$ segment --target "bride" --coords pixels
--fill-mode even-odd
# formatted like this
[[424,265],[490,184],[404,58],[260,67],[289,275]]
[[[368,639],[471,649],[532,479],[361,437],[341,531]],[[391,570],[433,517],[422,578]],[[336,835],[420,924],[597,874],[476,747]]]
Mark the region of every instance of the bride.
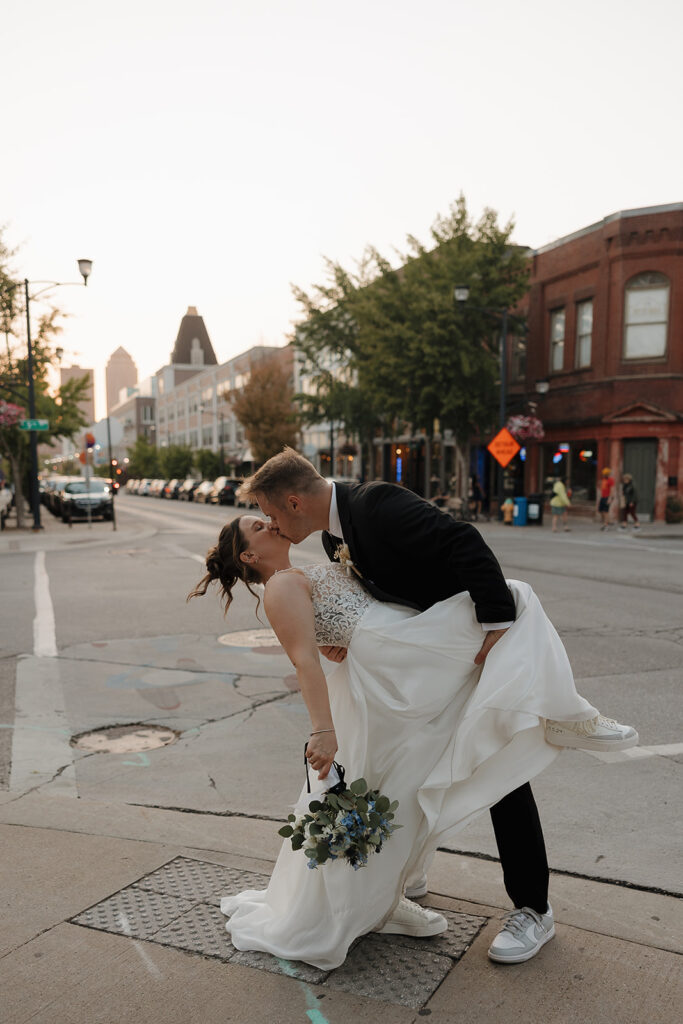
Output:
[[[565,649],[532,589],[524,582],[508,581],[516,606],[516,620],[479,666],[473,662],[481,646],[481,628],[468,592],[460,593],[423,611],[378,601],[338,562],[293,569],[289,560],[290,540],[271,530],[260,517],[244,515],[225,525],[206,559],[207,573],[189,597],[204,595],[211,581],[217,581],[227,610],[239,579],[255,594],[254,584],[265,584],[264,607],[272,626],[294,666],[310,719],[307,759],[318,774],[321,791],[335,757],[345,766],[347,781],[364,776],[370,786],[399,801],[395,820],[403,827],[357,872],[340,860],[309,871],[306,858],[285,840],[266,891],[247,891],[221,901],[233,944],[240,950],[260,950],[328,970],[341,965],[354,939],[372,930],[426,936],[447,930],[445,917],[402,898],[406,882],[420,877],[438,847],[471,820],[548,766],[560,751],[545,740],[544,719],[581,720],[596,712],[576,691]],[[347,647],[347,658],[323,671],[318,647]]]

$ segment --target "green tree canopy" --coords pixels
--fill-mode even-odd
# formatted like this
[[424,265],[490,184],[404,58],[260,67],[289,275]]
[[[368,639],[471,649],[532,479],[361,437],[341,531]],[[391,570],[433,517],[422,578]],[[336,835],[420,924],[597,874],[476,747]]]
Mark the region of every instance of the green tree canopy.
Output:
[[160,449],[158,453],[158,476],[162,476],[167,479],[184,479],[192,475],[193,457],[193,449],[186,445],[173,444]]
[[130,477],[154,479],[159,478],[161,472],[159,454],[155,446],[150,443],[145,437],[139,436],[133,446],[127,449],[127,454],[129,459],[128,468],[128,473]]
[[[499,323],[475,307],[513,308],[527,289],[528,270],[526,251],[511,243],[512,222],[500,227],[496,212],[487,209],[475,224],[471,221],[462,195],[445,216],[438,217],[432,226],[428,246],[409,235],[405,253],[397,253],[393,264],[374,247],[367,248],[355,271],[350,272],[337,263],[326,261],[326,282],[309,291],[293,290],[304,315],[294,337],[313,372],[314,396],[299,396],[308,421],[317,413],[344,408],[349,428],[364,433],[352,416],[360,417],[366,432],[383,422],[385,427],[423,429],[430,435],[435,419],[465,444],[473,434],[487,431],[494,420],[497,397]],[[470,284],[470,298],[466,309],[455,309],[454,286],[463,283]]]
[[194,461],[198,471],[203,480],[215,480],[220,475],[221,461],[220,454],[207,449],[203,449],[195,453]]

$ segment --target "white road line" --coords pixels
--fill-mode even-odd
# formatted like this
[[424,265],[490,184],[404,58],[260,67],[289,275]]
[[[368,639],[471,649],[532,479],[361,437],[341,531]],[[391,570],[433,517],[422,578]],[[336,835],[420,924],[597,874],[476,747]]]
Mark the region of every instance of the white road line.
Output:
[[204,566],[206,561],[206,558],[188,550],[179,545],[166,542],[165,547],[174,553],[184,557],[188,557],[198,562]]
[[39,657],[56,657],[57,653],[54,612],[49,589],[49,580],[46,569],[45,560],[45,553],[42,549],[36,553],[34,576],[34,590],[35,614],[33,630],[34,640],[34,656]]
[[10,786],[11,792],[24,792],[39,785],[50,783],[50,791],[65,796],[77,796],[73,756],[61,677],[61,667],[57,657],[55,622],[44,551],[37,551],[35,562],[34,589],[35,608],[34,631],[34,655],[20,658],[17,663],[15,709]]
[[675,756],[683,754],[683,743],[646,746],[640,746],[621,751],[606,752],[586,751],[593,757],[606,763],[616,763],[656,756],[664,757]]

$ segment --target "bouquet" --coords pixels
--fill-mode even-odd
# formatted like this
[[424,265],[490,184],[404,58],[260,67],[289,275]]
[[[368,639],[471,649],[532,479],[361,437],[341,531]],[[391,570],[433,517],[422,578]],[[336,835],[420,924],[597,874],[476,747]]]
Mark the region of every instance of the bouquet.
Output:
[[308,869],[314,869],[328,861],[345,860],[356,870],[366,865],[370,854],[380,852],[384,843],[400,825],[392,822],[399,801],[392,801],[378,791],[370,789],[365,779],[357,779],[347,787],[344,781],[344,769],[335,763],[341,781],[311,801],[306,813],[288,815],[288,824],[279,830],[279,835],[290,839],[294,851],[302,849],[308,860]]

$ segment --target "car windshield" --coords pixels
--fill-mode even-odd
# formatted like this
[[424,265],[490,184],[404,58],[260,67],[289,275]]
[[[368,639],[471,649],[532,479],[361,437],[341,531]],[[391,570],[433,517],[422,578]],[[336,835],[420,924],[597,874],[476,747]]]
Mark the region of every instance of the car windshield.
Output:
[[65,488],[65,492],[72,494],[101,493],[105,493],[107,489],[106,485],[101,480],[94,480],[90,482],[89,488],[87,487],[85,482],[76,482],[67,484]]

